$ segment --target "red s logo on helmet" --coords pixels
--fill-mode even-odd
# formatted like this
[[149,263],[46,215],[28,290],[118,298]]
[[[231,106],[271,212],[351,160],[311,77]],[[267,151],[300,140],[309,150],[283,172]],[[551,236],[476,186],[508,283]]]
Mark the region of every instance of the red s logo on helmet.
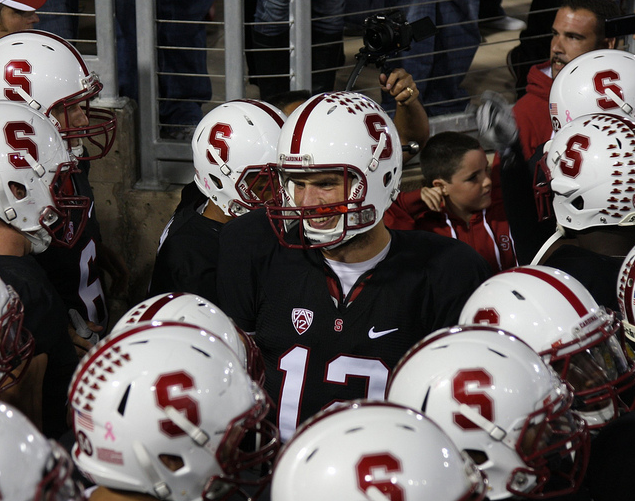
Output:
[[567,142],[566,149],[562,156],[559,163],[559,167],[563,175],[574,178],[579,174],[583,159],[582,155],[582,151],[588,151],[590,144],[590,138],[580,134],[572,135]]
[[612,90],[615,94],[623,100],[624,98],[623,92],[620,86],[619,86],[614,82],[620,80],[619,74],[614,70],[607,70],[596,73],[593,79],[594,90],[605,97],[597,98],[597,104],[599,108],[605,111],[611,109],[618,108],[618,105],[613,100],[606,96],[606,90],[608,89]]
[[[13,60],[5,65],[4,72],[4,79],[10,86],[22,88],[27,94],[32,95],[31,88],[31,81],[24,75],[32,73],[32,68],[29,62],[25,60]],[[18,101],[24,102],[24,100],[14,89],[4,89],[4,97],[9,100]]]

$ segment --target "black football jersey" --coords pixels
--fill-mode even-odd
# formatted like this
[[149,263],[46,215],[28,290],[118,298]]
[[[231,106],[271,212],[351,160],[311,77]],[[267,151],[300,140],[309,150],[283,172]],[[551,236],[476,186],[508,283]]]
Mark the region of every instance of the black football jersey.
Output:
[[101,241],[100,230],[95,211],[93,194],[88,177],[89,162],[80,161],[80,172],[72,176],[76,192],[80,195],[89,197],[91,201],[88,219],[84,230],[73,247],[69,249],[52,245],[44,252],[35,256],[39,264],[46,272],[50,280],[64,301],[67,310],[76,309],[84,319],[91,321],[106,328],[108,321],[108,315],[106,299],[102,283],[101,273],[97,263],[97,243]]
[[610,309],[615,312],[620,312],[617,296],[617,285],[619,273],[624,258],[603,255],[583,248],[571,245],[562,245],[552,253],[543,264],[559,269],[571,275],[583,284],[591,294],[598,304]]
[[475,288],[490,275],[489,266],[470,246],[456,240],[421,231],[392,231],[389,254],[373,269],[362,276],[346,298],[334,299],[341,295],[338,279],[326,265],[320,251],[289,249],[277,244],[268,222],[264,211],[255,211],[227,224],[221,235],[221,251],[219,263],[219,293],[222,309],[245,330],[253,331],[266,363],[266,388],[277,405],[277,418],[283,439],[288,439],[298,424],[320,410],[340,401],[366,397],[383,399],[391,371],[405,352],[419,340],[439,328],[456,324],[463,305]]
[[[219,300],[216,291],[216,273],[218,254],[219,231],[224,224],[201,215],[197,210],[208,199],[197,190],[190,200],[183,198],[165,229],[156,258],[148,294],[150,296],[170,292],[187,292],[197,294],[215,303]],[[190,185],[183,189],[184,194]]]
[[24,307],[24,325],[31,333],[35,340],[35,355],[45,353],[48,358],[43,387],[43,418],[44,432],[48,437],[59,438],[68,428],[66,421],[66,394],[73,373],[78,362],[78,358],[68,332],[68,318],[64,303],[42,269],[32,256],[0,256],[0,276],[5,283],[12,285],[19,295]]

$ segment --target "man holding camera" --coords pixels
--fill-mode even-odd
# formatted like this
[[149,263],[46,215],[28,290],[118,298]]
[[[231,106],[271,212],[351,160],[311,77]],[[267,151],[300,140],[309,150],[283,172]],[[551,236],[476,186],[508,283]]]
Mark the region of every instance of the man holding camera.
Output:
[[[481,37],[478,24],[479,1],[473,0],[460,2],[450,1],[415,3],[404,0],[385,0],[385,8],[403,8],[407,20],[411,23],[427,17],[439,28],[435,36],[414,43],[411,49],[400,54],[405,58],[399,63],[412,75],[420,90],[422,101],[429,116],[434,116],[465,111],[469,103],[468,93],[461,86],[466,73],[481,42]],[[389,110],[393,102],[390,96],[382,95],[382,106]]]

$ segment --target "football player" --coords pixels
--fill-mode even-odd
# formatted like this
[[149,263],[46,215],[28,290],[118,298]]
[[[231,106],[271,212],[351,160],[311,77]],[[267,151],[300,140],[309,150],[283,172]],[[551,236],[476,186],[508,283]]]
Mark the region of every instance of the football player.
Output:
[[[578,117],[561,128],[547,146],[543,167],[547,183],[535,189],[544,199],[543,207],[552,207],[559,228],[534,257],[532,264],[543,264],[563,271],[579,280],[589,291],[598,303],[613,311],[619,311],[615,286],[623,259],[635,244],[635,201],[631,193],[633,189],[632,158],[633,153],[632,138],[635,133],[635,124],[628,118],[610,114],[594,114]],[[556,242],[563,237],[572,241]]]
[[89,351],[74,374],[69,390],[69,400],[72,406],[75,437],[72,456],[80,471],[98,486],[90,495],[90,500],[111,499],[166,499],[182,501],[198,501],[202,499],[226,500],[235,495],[256,499],[270,480],[273,460],[279,448],[277,429],[265,418],[271,404],[264,390],[250,378],[232,349],[219,337],[199,327],[179,322],[140,322],[108,335]]
[[466,244],[425,232],[389,231],[383,223],[383,215],[398,193],[402,170],[401,142],[393,122],[376,102],[355,92],[338,92],[316,95],[294,111],[282,128],[278,145],[277,171],[283,193],[263,210],[255,210],[226,224],[220,237],[219,282],[220,306],[245,332],[255,332],[255,340],[265,358],[266,372],[265,386],[277,405],[278,424],[284,441],[290,437],[297,425],[333,402],[358,398],[383,398],[390,371],[410,346],[437,328],[455,323],[465,299],[490,274],[488,263]]
[[217,304],[216,281],[219,233],[226,222],[261,205],[272,196],[275,189],[266,165],[276,161],[276,146],[281,127],[284,122],[284,115],[275,107],[262,101],[246,99],[227,102],[211,110],[199,123],[192,139],[193,158],[195,171],[194,181],[183,189],[181,202],[167,224],[160,239],[148,296],[172,292],[188,292],[198,294]]
[[570,410],[574,397],[572,390],[532,348],[518,338],[502,330],[487,326],[467,326],[442,329],[415,345],[400,361],[391,378],[388,391],[388,400],[420,411],[439,425],[450,437],[459,449],[469,454],[488,478],[488,499],[544,499],[571,494],[581,487],[589,456],[590,436],[585,421]]
[[[16,386],[25,374],[33,355],[34,347],[34,341],[30,332],[23,327],[24,313],[24,307],[18,295],[12,286],[6,284],[0,277],[0,398],[6,401],[10,398],[9,389]],[[15,388],[12,393],[20,391]]]
[[271,492],[273,501],[302,501],[366,499],[376,501],[399,499],[450,501],[478,501],[484,499],[487,492],[487,477],[477,468],[467,454],[461,452],[445,433],[429,418],[409,408],[382,401],[358,400],[323,411],[305,422],[282,450],[275,465]]
[[[62,297],[68,310],[74,310],[78,315],[69,316],[69,326],[80,356],[92,345],[82,337],[75,334],[75,330],[83,329],[87,338],[92,332],[103,332],[108,323],[108,312],[102,279],[102,270],[108,272],[113,279],[113,292],[123,287],[119,279],[126,280],[127,270],[120,257],[103,243],[96,214],[92,189],[89,181],[90,161],[105,156],[112,147],[116,130],[116,117],[112,111],[92,106],[90,101],[97,96],[103,87],[97,75],[91,72],[78,50],[65,40],[51,33],[34,30],[13,33],[0,40],[0,64],[4,77],[0,82],[0,89],[4,99],[26,103],[44,113],[58,128],[72,153],[79,161],[79,168],[71,178],[76,192],[90,198],[91,207],[85,229],[72,248],[51,247],[36,258]],[[91,154],[84,144],[91,144]]]
[[[24,306],[24,325],[32,334],[35,340],[35,351],[20,391],[20,405],[16,404],[48,437],[57,438],[68,429],[66,417],[66,389],[78,360],[69,335],[66,309],[61,298],[32,255],[44,252],[53,241],[62,246],[70,246],[80,237],[91,201],[75,193],[70,177],[77,169],[76,161],[70,154],[57,129],[46,116],[30,107],[11,101],[0,101],[0,229],[0,278],[17,292]],[[21,391],[28,386],[30,391]]]
[[499,327],[519,337],[528,344],[567,381],[572,385],[575,393],[574,411],[585,419],[591,430],[598,430],[623,413],[633,409],[633,387],[635,383],[635,363],[632,350],[626,345],[624,332],[615,313],[600,306],[578,280],[562,271],[546,266],[523,266],[495,275],[483,283],[472,295],[463,308],[459,321],[461,325],[482,324]]
[[0,455],[0,499],[15,501],[84,501],[82,486],[72,478],[73,463],[67,451],[55,440],[48,440],[18,409],[0,400],[0,447],[2,451]]
[[261,384],[264,384],[264,363],[260,351],[253,341],[252,337],[247,335],[217,306],[206,299],[195,294],[182,292],[160,294],[142,301],[125,313],[114,326],[111,332],[117,332],[137,323],[152,321],[178,321],[198,326],[214,333],[225,341],[239,357],[243,366],[254,380]]

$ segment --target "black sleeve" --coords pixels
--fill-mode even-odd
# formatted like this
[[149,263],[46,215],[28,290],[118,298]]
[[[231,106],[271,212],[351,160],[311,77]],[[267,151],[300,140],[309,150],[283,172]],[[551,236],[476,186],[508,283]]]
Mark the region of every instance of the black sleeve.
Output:
[[543,221],[539,221],[533,189],[534,181],[534,172],[543,154],[543,147],[540,146],[529,161],[525,161],[519,144],[515,143],[511,150],[501,156],[501,167],[500,171],[501,185],[506,216],[509,223],[515,246],[519,265],[528,265],[544,243],[555,231],[555,218]]
[[217,281],[219,304],[223,311],[233,319],[239,327],[248,332],[254,332],[256,327],[257,299],[260,288],[260,277],[265,265],[264,261],[268,260],[278,244],[277,238],[270,225],[264,209],[259,209],[244,215],[225,224],[220,233],[218,270]]
[[175,238],[169,238],[164,242],[156,259],[149,291],[149,296],[170,292],[187,292],[199,295],[216,304],[218,300],[216,289],[216,258],[218,254],[218,248],[217,243],[211,242],[203,249],[198,243],[196,237],[189,235]]

